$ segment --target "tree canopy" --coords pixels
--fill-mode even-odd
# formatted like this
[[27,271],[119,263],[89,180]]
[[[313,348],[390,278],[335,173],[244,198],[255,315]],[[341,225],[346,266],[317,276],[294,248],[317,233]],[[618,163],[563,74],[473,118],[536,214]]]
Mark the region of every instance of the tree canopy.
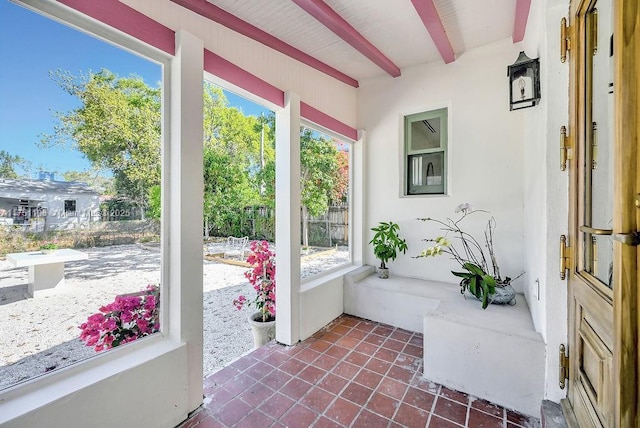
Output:
[[112,171],[116,192],[127,197],[144,212],[147,207],[147,197],[150,187],[160,183],[161,92],[159,88],[150,88],[139,76],[119,77],[107,70],[75,76],[68,72],[57,70],[52,76],[63,90],[79,99],[82,105],[66,113],[57,113],[58,123],[54,126],[54,134],[43,136],[42,143],[45,147],[53,145],[69,145],[83,153],[96,169]]
[[0,177],[5,178],[10,178],[15,179],[20,177],[17,171],[18,168],[26,168],[26,161],[19,156],[15,155],[12,155],[8,152],[4,150],[0,150]]
[[[64,174],[66,180],[88,182],[113,195],[120,201],[127,200],[156,219],[160,214],[161,90],[147,86],[138,76],[120,77],[107,70],[75,76],[66,71],[57,71],[51,75],[62,89],[80,101],[80,106],[66,113],[57,113],[57,123],[52,134],[43,136],[41,143],[44,147],[55,145],[68,146],[81,152],[92,164],[93,172],[70,171]],[[223,229],[235,233],[244,209],[255,205],[275,207],[275,114],[259,117],[246,115],[239,109],[230,105],[222,89],[204,81],[203,88],[204,111],[203,116],[204,218],[208,229]],[[348,184],[348,152],[338,148],[337,143],[306,127],[301,127],[301,191],[305,231],[309,215],[318,216],[326,211],[331,201],[340,202],[345,200]],[[15,163],[18,159],[0,151],[0,166]],[[112,179],[106,181],[100,171],[109,171]],[[305,245],[309,234],[305,233]]]

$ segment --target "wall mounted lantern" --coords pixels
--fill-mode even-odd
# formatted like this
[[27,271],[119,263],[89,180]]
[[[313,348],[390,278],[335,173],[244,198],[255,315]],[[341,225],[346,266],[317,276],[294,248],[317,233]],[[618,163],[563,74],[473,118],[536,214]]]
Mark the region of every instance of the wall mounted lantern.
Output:
[[510,110],[515,110],[530,107],[537,105],[540,99],[540,71],[539,58],[531,59],[522,50],[516,61],[512,65],[508,66],[509,88],[510,94]]

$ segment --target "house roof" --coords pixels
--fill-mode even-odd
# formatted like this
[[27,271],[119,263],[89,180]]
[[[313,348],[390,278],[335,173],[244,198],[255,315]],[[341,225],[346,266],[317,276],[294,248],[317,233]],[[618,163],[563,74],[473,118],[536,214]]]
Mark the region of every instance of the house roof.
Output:
[[40,193],[88,194],[98,195],[98,192],[90,188],[86,183],[80,182],[51,181],[49,180],[32,180],[18,179],[0,178],[0,195],[4,193],[29,193],[33,194]]

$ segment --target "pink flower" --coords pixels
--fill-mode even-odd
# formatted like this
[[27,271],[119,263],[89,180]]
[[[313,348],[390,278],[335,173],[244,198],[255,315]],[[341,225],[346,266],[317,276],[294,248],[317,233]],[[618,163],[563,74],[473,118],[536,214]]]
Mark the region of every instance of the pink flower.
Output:
[[159,331],[159,295],[157,286],[149,285],[143,295],[117,296],[113,302],[99,308],[99,312],[88,317],[87,321],[79,326],[81,330],[80,338],[88,346],[93,346],[97,352],[133,341],[139,338]]
[[256,292],[256,296],[254,300],[248,301],[245,296],[241,296],[233,300],[233,304],[239,311],[246,304],[249,306],[255,306],[258,311],[262,314],[263,320],[275,316],[275,253],[269,250],[269,243],[266,241],[252,241],[250,247],[252,254],[247,258],[247,262],[253,265],[252,269],[244,273]]

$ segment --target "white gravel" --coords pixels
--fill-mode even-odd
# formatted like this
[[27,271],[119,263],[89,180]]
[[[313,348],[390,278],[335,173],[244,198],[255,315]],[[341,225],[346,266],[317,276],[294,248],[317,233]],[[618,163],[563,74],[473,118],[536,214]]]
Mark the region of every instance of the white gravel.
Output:
[[[67,263],[65,267],[65,283],[34,298],[27,298],[28,268],[13,268],[7,260],[0,260],[0,390],[47,372],[95,355],[95,351],[79,340],[79,326],[101,306],[114,300],[115,295],[139,291],[145,288],[147,284],[158,284],[160,279],[160,253],[152,248],[139,245],[123,245],[82,250],[89,254],[89,260]],[[252,309],[236,310],[231,301],[240,294],[250,296],[253,290],[243,274],[248,268],[213,261],[203,260],[204,353],[204,375],[214,372],[253,347],[251,331],[246,319]],[[347,248],[339,248],[303,258],[301,269],[303,278],[348,261]]]

